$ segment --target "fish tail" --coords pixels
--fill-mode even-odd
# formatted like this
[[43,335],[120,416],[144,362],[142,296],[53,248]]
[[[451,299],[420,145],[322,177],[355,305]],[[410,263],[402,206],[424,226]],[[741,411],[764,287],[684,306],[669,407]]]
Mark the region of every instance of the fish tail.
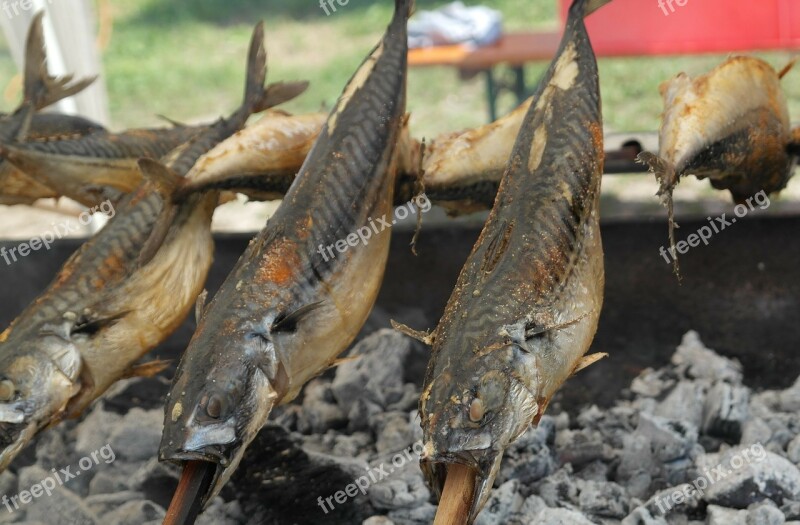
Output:
[[612,0],[574,0],[570,8],[570,12],[574,9],[579,11],[579,13],[575,13],[583,17],[587,17],[595,11],[599,9],[611,1]]
[[309,82],[280,82],[264,87],[267,71],[267,55],[264,45],[264,24],[262,20],[256,26],[252,34],[248,55],[244,100],[240,111],[247,115],[260,112],[294,98],[306,90]]
[[670,250],[673,260],[673,270],[680,280],[679,266],[676,248],[675,233],[675,229],[679,227],[674,219],[674,208],[673,193],[674,189],[678,183],[680,177],[674,165],[670,162],[650,152],[641,152],[637,157],[637,162],[647,165],[656,178],[659,183],[659,189],[656,195],[660,197],[662,204],[667,208],[669,225],[669,236]]
[[71,74],[60,77],[55,77],[50,75],[47,68],[47,57],[45,48],[43,22],[44,11],[39,11],[32,20],[26,42],[26,51],[24,71],[24,99],[23,104],[28,104],[36,110],[42,109],[60,100],[80,92],[93,82],[97,77],[90,77],[74,81]]
[[413,12],[415,8],[415,0],[395,0],[395,16],[401,15],[400,16],[401,19],[406,19],[410,17]]

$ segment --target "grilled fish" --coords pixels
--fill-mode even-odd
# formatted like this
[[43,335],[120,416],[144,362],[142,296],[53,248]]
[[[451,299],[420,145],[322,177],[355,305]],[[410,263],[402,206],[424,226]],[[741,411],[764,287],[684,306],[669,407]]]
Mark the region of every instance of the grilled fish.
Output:
[[[23,88],[23,100],[13,113],[0,115],[0,144],[29,139],[37,139],[44,136],[81,135],[102,129],[100,125],[79,117],[60,114],[40,114],[35,112],[81,91],[94,81],[94,77],[73,81],[72,75],[56,78],[48,74],[46,53],[43,30],[43,12],[39,11],[32,20],[26,40]],[[49,193],[47,188],[33,180],[9,163],[0,161],[0,204],[31,203],[37,195]]]
[[287,89],[280,85],[263,88],[266,69],[262,24],[254,32],[249,55],[244,104],[228,119],[222,119],[195,137],[166,166],[144,158],[139,164],[148,181],[118,202],[111,221],[68,260],[47,289],[0,336],[0,469],[5,468],[36,432],[64,417],[76,416],[113,383],[126,375],[158,371],[156,364],[132,369],[134,362],[173,332],[185,317],[202,288],[212,260],[213,246],[209,223],[219,195],[214,192],[194,195],[179,204],[173,204],[172,195],[182,183],[181,175],[194,176],[190,169],[201,155],[243,126],[249,115],[281,101]]
[[[200,307],[198,327],[180,363],[167,402],[159,459],[186,462],[193,468],[199,461],[214,469],[212,484],[202,500],[209,502],[232,475],[248,446],[275,406],[292,400],[308,380],[325,370],[354,339],[372,308],[383,276],[390,238],[388,231],[372,234],[368,220],[391,213],[395,169],[393,152],[404,118],[409,0],[396,0],[395,14],[383,38],[351,78],[277,212],[249,246],[208,307]],[[370,233],[367,242],[350,244],[347,250],[329,251],[325,248],[356,237],[356,232]]]
[[424,445],[421,466],[427,482],[441,496],[448,464],[466,465],[474,472],[477,490],[468,515],[471,524],[487,500],[506,447],[541,417],[556,389],[589,358],[583,357],[594,336],[602,303],[604,281],[603,258],[598,219],[603,157],[602,124],[597,66],[582,18],[609,0],[576,0],[571,6],[559,50],[539,86],[517,136],[490,215],[462,271],[441,320],[432,335],[421,338],[433,346],[420,403]]
[[783,190],[794,170],[796,159],[786,151],[793,141],[786,99],[779,81],[791,69],[792,63],[778,73],[760,58],[736,56],[728,59],[708,73],[693,79],[683,72],[659,87],[665,105],[659,136],[659,155],[642,152],[638,159],[648,164],[660,183],[658,194],[668,208],[670,216],[670,238],[674,248],[672,205],[672,192],[682,176],[692,174],[701,179],[708,178],[714,188],[729,190],[735,202],[741,203],[761,191],[768,193]]

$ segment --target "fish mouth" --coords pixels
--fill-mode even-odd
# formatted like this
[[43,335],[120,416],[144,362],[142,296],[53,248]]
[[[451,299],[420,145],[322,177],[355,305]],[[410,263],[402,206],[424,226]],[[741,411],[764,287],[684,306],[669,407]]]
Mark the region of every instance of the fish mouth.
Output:
[[427,482],[439,498],[441,497],[447,474],[447,466],[457,464],[468,467],[475,474],[475,488],[467,522],[472,524],[488,499],[503,456],[503,451],[488,449],[463,450],[456,452],[448,452],[444,451],[433,454],[427,454],[430,447],[426,446],[420,461],[420,467]]
[[17,423],[5,422],[0,422],[0,471],[5,470],[8,466],[33,437],[36,433],[38,429],[38,425],[34,422],[21,422]]

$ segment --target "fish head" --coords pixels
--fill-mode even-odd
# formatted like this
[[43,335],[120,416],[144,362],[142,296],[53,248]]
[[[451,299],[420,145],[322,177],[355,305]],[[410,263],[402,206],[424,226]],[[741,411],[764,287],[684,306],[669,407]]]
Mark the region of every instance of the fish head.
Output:
[[[252,333],[224,336],[203,331],[197,333],[180,363],[165,408],[165,422],[159,453],[159,460],[179,461],[203,461],[217,464],[210,488],[203,498],[204,505],[213,499],[236,469],[247,447],[264,424],[278,397],[272,385],[270,372],[264,363],[274,351],[274,346],[266,337]],[[191,348],[196,345],[205,345],[206,352]]]
[[468,523],[473,521],[488,499],[506,448],[527,429],[540,410],[535,386],[520,380],[518,371],[497,361],[498,356],[504,361],[518,351],[509,346],[486,357],[476,359],[473,366],[445,368],[428,383],[420,402],[424,444],[421,459],[421,468],[428,484],[440,495],[443,490],[448,464],[461,464],[470,468],[475,475],[475,490]]
[[63,410],[80,389],[79,377],[81,369],[80,353],[70,341],[55,335],[44,335],[22,341],[8,341],[0,345],[0,470],[5,469],[18,453],[41,428],[56,421]]

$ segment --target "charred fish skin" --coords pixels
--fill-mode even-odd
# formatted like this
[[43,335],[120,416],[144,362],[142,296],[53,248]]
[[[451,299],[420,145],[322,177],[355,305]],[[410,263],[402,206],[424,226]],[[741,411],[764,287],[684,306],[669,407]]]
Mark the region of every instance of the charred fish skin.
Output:
[[[141,161],[149,181],[118,203],[113,217],[102,231],[85,243],[68,261],[45,292],[28,307],[0,337],[0,470],[5,467],[38,430],[64,416],[77,415],[114,382],[130,372],[135,361],[167,337],[183,320],[203,286],[214,253],[209,222],[218,197],[214,192],[195,196],[173,205],[169,186],[178,187],[180,178],[204,151],[243,125],[248,115],[273,98],[269,88],[262,87],[266,70],[262,28],[260,24],[254,32],[248,63],[247,91],[244,105],[229,119],[222,119],[199,136],[165,167],[154,161]],[[143,261],[142,248],[152,241],[164,218],[169,219],[150,257]]]
[[602,303],[604,278],[598,212],[603,153],[602,124],[597,66],[582,18],[607,2],[578,0],[572,4],[559,51],[539,87],[521,127],[489,218],[461,273],[433,338],[432,353],[419,406],[425,447],[421,464],[428,483],[441,495],[447,463],[463,463],[477,472],[476,493],[468,520],[473,521],[488,498],[505,448],[541,416],[554,392],[578,366],[593,337]]
[[690,174],[709,179],[713,187],[730,191],[735,202],[740,203],[760,191],[771,193],[784,188],[793,171],[795,161],[786,150],[792,139],[787,102],[779,81],[790,68],[791,64],[778,73],[762,59],[745,56],[733,56],[709,72],[694,79],[683,73],[662,84],[661,89],[665,107],[659,137],[659,155],[642,154],[641,160],[649,164],[661,183],[660,195],[669,200],[674,187],[682,176]]
[[304,383],[327,368],[352,341],[372,308],[383,274],[389,246],[389,232],[376,233],[368,240],[332,257],[323,248],[368,227],[369,219],[391,212],[395,161],[393,151],[398,133],[404,121],[407,44],[406,24],[410,1],[398,0],[393,18],[382,40],[355,73],[335,106],[278,211],[249,246],[208,307],[201,309],[199,325],[178,367],[165,409],[165,425],[159,453],[159,460],[212,462],[217,464],[211,489],[204,499],[208,503],[232,475],[247,447],[267,418],[273,406],[294,399]]

